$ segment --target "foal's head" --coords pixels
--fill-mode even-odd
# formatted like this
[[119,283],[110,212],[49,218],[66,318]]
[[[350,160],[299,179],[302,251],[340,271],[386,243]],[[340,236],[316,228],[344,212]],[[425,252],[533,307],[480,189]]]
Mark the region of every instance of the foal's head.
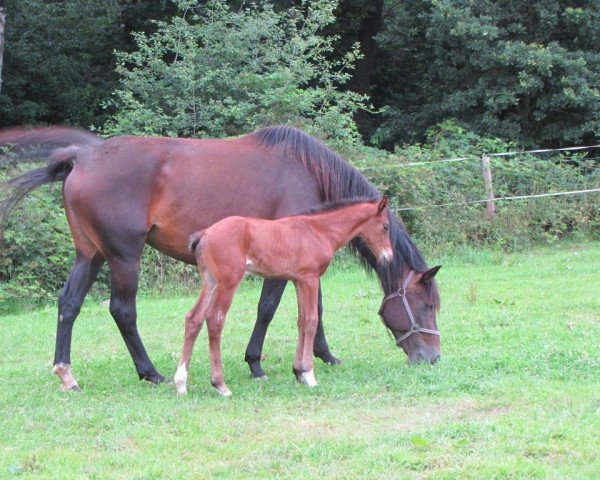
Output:
[[386,208],[388,204],[389,198],[385,197],[377,204],[375,203],[368,205],[376,207],[372,215],[367,218],[361,225],[360,229],[357,236],[364,241],[368,248],[381,264],[389,263],[393,257],[393,251],[389,236],[390,224],[389,214]]

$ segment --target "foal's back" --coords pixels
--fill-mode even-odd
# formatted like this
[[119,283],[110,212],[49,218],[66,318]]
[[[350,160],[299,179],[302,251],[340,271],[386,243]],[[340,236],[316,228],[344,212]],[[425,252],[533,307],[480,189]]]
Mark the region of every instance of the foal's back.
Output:
[[277,220],[270,220],[233,216],[218,222],[203,232],[198,249],[196,253],[199,266],[207,269],[219,280],[233,279],[242,276],[245,272],[267,277],[294,280],[308,271],[322,275],[333,258],[333,253],[319,238],[318,233],[299,217],[289,217]]

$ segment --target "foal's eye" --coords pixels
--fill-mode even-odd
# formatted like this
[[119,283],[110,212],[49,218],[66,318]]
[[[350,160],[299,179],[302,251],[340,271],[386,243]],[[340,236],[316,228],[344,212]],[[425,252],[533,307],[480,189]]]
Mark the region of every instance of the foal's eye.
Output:
[[388,232],[390,227],[389,224],[384,224],[383,227],[384,232]]

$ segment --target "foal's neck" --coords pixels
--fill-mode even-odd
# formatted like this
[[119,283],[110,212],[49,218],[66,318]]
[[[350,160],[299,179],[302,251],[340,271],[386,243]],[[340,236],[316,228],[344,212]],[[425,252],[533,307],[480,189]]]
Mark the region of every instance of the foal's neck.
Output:
[[337,251],[345,245],[358,234],[360,227],[370,216],[374,215],[373,211],[362,204],[358,204],[313,215],[306,216],[307,222],[327,240],[333,250]]

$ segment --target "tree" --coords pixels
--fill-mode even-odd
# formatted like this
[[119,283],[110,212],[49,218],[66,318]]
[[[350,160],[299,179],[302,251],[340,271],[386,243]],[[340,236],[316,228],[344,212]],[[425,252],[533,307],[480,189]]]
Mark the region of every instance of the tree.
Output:
[[389,5],[385,31],[379,37],[382,60],[375,75],[377,84],[374,100],[377,106],[390,105],[376,138],[384,145],[421,139],[428,128],[447,119],[454,118],[473,131],[514,140],[523,145],[562,145],[594,140],[600,133],[600,54],[597,48],[597,39],[600,33],[600,2],[542,0],[537,2],[524,2],[512,0],[474,2],[467,0],[408,0]]
[[2,79],[3,56],[4,54],[4,38],[5,20],[5,16],[4,9],[0,6],[0,91],[1,93]]
[[121,77],[114,104],[117,112],[104,128],[107,133],[161,134],[176,136],[219,136],[238,135],[268,124],[279,123],[303,124],[308,130],[329,137],[355,139],[357,134],[352,115],[363,103],[363,97],[352,92],[342,92],[339,87],[349,80],[352,63],[358,57],[355,49],[338,60],[330,60],[333,38],[317,34],[334,20],[335,0],[322,0],[309,3],[305,8],[293,8],[276,11],[270,3],[251,4],[233,12],[223,0],[212,0],[199,7],[192,1],[179,1],[182,11],[181,16],[170,21],[157,23],[157,31],[152,35],[136,34],[137,51],[119,54],[117,70]]

